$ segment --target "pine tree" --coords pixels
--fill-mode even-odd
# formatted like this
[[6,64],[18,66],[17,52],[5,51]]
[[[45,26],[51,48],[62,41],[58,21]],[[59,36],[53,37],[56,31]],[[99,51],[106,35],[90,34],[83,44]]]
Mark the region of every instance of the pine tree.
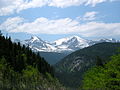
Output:
[[101,58],[98,56],[97,55],[96,62],[96,66],[103,66],[103,62]]
[[2,36],[2,33],[0,29],[0,36]]

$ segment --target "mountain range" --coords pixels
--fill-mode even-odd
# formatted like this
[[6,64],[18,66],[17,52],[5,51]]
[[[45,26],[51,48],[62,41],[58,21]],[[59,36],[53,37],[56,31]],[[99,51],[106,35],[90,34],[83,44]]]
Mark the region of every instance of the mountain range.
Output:
[[16,42],[21,42],[21,43],[26,45],[26,46],[30,45],[28,46],[35,52],[50,52],[65,53],[70,53],[83,48],[94,45],[95,44],[105,42],[120,42],[119,40],[113,39],[104,39],[96,40],[96,41],[84,39],[78,36],[73,36],[67,37],[60,39],[57,40],[52,42],[48,42],[44,40],[43,40],[40,38],[36,36],[32,36],[31,38],[23,41],[21,41],[17,39],[13,40]]
[[39,52],[42,57],[44,57],[49,64],[53,65],[60,61],[63,58],[69,54],[77,50],[82,49],[86,47],[88,47],[98,43],[107,42],[112,42],[112,43],[116,42],[120,42],[119,40],[113,39],[102,39],[94,41],[95,40],[89,40],[81,38],[82,37],[76,36],[75,35],[73,36],[67,37],[56,40],[52,42],[50,42],[43,40],[40,38],[36,36],[32,36],[30,37],[32,38],[21,41],[19,39],[15,39],[14,42],[18,43],[19,41],[22,45],[23,44],[30,47],[33,50],[31,51],[38,52]]

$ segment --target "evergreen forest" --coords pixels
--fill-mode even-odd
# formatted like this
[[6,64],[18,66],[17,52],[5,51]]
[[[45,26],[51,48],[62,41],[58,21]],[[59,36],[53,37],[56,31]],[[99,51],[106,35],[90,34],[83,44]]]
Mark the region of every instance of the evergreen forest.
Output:
[[44,60],[44,58],[40,57],[39,53],[37,54],[31,51],[31,48],[30,50],[29,46],[22,45],[18,42],[19,43],[14,43],[12,42],[10,37],[5,37],[0,33],[0,90],[43,90],[45,89],[56,90],[56,88],[62,88],[59,82],[54,76],[54,71],[53,67]]

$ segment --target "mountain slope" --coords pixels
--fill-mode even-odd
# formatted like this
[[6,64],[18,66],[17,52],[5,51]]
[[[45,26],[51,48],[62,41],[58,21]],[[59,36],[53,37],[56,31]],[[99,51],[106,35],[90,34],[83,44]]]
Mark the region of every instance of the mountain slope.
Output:
[[[82,78],[83,73],[89,68],[95,65],[96,63],[97,56],[101,58],[103,61],[104,64],[106,62],[106,58],[107,59],[112,55],[116,54],[117,53],[117,49],[120,48],[120,43],[98,43],[100,44],[96,44],[92,46],[88,47],[85,48],[72,53],[64,58],[59,62],[55,65],[56,71],[57,73],[56,74],[58,78],[59,78],[61,82],[68,86],[74,85],[73,84],[72,82],[74,81],[78,83],[73,87],[77,87],[80,83],[80,81]],[[72,78],[72,80],[70,83],[69,78]],[[67,76],[65,77],[64,78],[64,79],[60,76]],[[73,75],[72,76],[72,77],[69,76]]]
[[22,42],[23,45],[24,43],[27,47],[28,44],[29,46],[33,51],[38,52],[38,51],[41,52],[51,52],[55,50],[56,48],[51,45],[48,43],[44,41],[38,37],[34,36],[31,37],[31,38]]
[[44,57],[47,62],[52,65],[56,64],[56,63],[60,61],[58,60],[60,60],[69,54],[64,53],[50,52],[39,52],[40,54],[40,56]]

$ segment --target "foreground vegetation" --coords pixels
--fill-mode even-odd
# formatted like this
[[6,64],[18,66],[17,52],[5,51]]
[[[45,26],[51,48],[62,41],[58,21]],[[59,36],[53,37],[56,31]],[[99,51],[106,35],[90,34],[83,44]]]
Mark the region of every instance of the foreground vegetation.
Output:
[[82,88],[86,90],[87,89],[89,89],[96,90],[94,89],[98,90],[96,89],[104,90],[102,89],[109,90],[120,90],[120,54],[112,56],[110,61],[106,64],[105,65],[99,64],[99,66],[97,66],[89,70],[85,73],[83,82],[83,86]]
[[0,33],[0,90],[42,90],[46,89],[55,90],[63,89],[63,88],[58,81],[54,76],[54,72],[53,67],[48,64],[44,59],[45,58],[40,57],[40,56],[38,53],[37,55],[30,50],[32,49],[29,49],[29,46],[27,47],[24,46],[19,43],[12,43],[11,38],[5,37]]

